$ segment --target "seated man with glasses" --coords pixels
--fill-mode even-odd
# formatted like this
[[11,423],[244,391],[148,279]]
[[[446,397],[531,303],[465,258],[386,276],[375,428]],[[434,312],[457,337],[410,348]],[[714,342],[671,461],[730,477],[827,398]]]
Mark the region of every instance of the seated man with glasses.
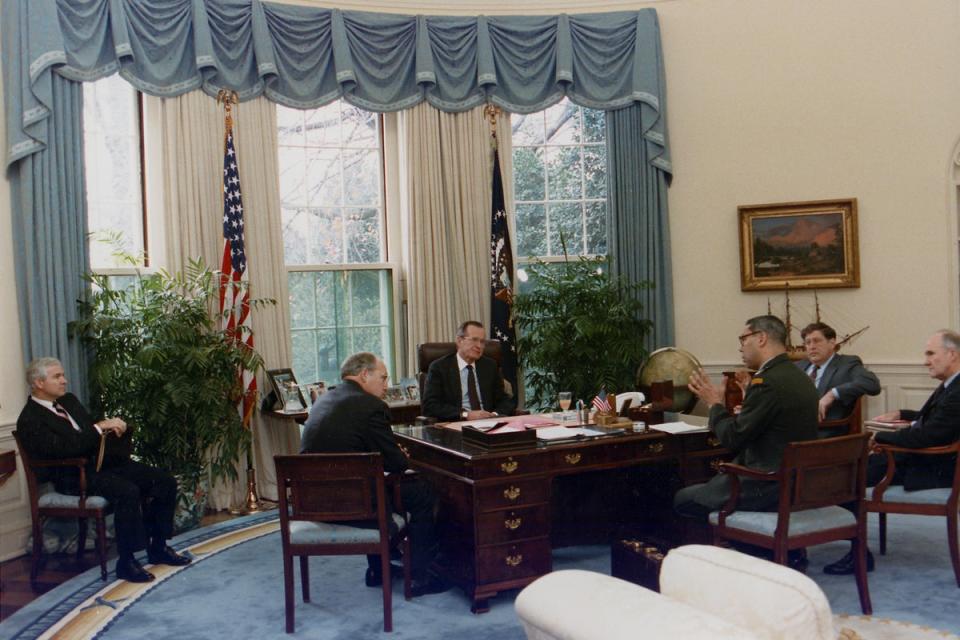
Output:
[[466,321],[458,328],[456,340],[457,352],[439,359],[430,364],[425,382],[422,403],[423,414],[441,421],[474,420],[512,414],[516,408],[514,398],[506,393],[503,380],[496,362],[483,354],[486,341],[486,333],[482,324],[475,321]]
[[[715,386],[701,369],[691,376],[689,387],[709,408],[709,427],[725,447],[737,454],[733,462],[761,471],[774,471],[779,468],[786,444],[790,442],[817,439],[819,396],[811,379],[791,362],[786,353],[786,328],[777,317],[767,315],[749,319],[739,338],[742,360],[749,369],[756,371],[747,388],[740,412],[736,416],[725,410],[723,390]],[[709,513],[719,510],[729,497],[731,481],[727,474],[719,474],[707,482],[680,489],[674,497],[674,509],[682,516],[706,522]],[[763,511],[777,508],[779,488],[776,483],[742,479],[738,507],[751,511]],[[805,567],[804,557],[800,554],[791,555],[791,566]]]

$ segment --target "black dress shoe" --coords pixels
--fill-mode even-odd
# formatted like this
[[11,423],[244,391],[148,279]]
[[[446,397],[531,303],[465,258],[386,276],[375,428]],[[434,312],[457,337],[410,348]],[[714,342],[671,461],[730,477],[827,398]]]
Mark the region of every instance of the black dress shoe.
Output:
[[161,549],[157,550],[152,549],[148,551],[148,561],[152,564],[163,564],[173,566],[184,566],[192,562],[192,558],[188,556],[179,554],[171,546],[165,546]]
[[117,578],[135,583],[144,583],[152,581],[155,579],[154,575],[145,570],[135,558],[131,557],[127,559],[118,559],[116,565],[115,570]]
[[793,569],[801,573],[806,573],[809,563],[806,551],[806,549],[796,549],[788,552],[788,566]]
[[[827,565],[823,569],[824,573],[831,575],[849,575],[855,573],[855,567],[853,551],[852,550],[838,561]],[[874,569],[874,558],[872,554],[868,549],[866,553],[867,565],[867,571],[871,573]]]
[[[378,587],[382,586],[382,571],[367,567],[365,575],[365,584],[369,587]],[[395,580],[403,577],[403,569],[401,566],[391,563],[391,578]]]
[[445,592],[452,587],[437,575],[430,574],[424,578],[418,580],[414,580],[411,585],[411,593],[412,597],[417,597],[425,595]]

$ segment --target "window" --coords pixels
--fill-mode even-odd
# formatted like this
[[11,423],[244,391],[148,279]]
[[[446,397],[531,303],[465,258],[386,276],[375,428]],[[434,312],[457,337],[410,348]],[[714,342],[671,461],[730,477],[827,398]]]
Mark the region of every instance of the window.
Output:
[[370,351],[383,357],[389,370],[393,372],[393,269],[387,262],[382,141],[382,117],[339,101],[318,109],[303,111],[277,106],[281,202],[285,259],[288,268],[293,366],[297,379],[305,382],[322,381],[333,383],[339,380],[339,366],[343,359],[356,351]]
[[144,185],[142,165],[141,104],[139,93],[117,74],[95,82],[83,84],[84,147],[88,217],[90,266],[93,270],[106,271],[123,266],[113,254],[115,247],[104,239],[114,237],[125,252],[137,256],[146,253],[145,219],[143,199]]
[[562,259],[563,255],[602,255],[606,253],[606,157],[604,112],[575,106],[566,99],[539,113],[512,116],[513,168],[516,214],[517,255],[522,263],[525,258]]

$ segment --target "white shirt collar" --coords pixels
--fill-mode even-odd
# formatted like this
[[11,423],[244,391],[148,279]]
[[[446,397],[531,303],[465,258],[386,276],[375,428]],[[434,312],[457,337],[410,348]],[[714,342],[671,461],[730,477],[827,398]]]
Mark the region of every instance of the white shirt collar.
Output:
[[48,409],[56,414],[56,410],[52,401],[41,399],[35,396],[31,395],[30,398],[34,401]]
[[[458,370],[461,371],[466,367],[470,365],[460,356],[459,352],[457,352],[456,357],[458,364]],[[475,366],[475,363],[472,364]]]

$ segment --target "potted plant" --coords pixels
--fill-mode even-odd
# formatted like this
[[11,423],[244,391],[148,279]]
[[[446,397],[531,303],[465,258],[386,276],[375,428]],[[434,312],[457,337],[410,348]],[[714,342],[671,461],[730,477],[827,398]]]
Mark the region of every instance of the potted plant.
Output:
[[[198,259],[191,262],[184,273],[139,274],[120,287],[107,276],[92,273],[85,276],[92,285],[86,298],[80,301],[79,319],[70,326],[92,349],[91,376],[91,405],[103,414],[120,416],[133,426],[132,453],[138,460],[167,469],[178,477],[180,512],[177,517],[178,531],[197,525],[205,507],[208,481],[237,477],[235,463],[250,445],[250,437],[237,408],[244,392],[239,373],[263,367],[260,355],[222,329],[213,311],[218,307],[219,275]],[[253,306],[274,301],[251,300]]]
[[578,257],[557,263],[536,262],[529,266],[528,292],[519,293],[515,299],[514,312],[518,328],[518,354],[523,367],[528,406],[543,409],[555,406],[559,391],[570,391],[575,399],[589,400],[602,390],[616,392],[635,389],[637,367],[646,356],[642,340],[653,324],[642,317],[642,304],[630,294],[650,286],[649,282],[633,283],[610,277],[605,258]]

